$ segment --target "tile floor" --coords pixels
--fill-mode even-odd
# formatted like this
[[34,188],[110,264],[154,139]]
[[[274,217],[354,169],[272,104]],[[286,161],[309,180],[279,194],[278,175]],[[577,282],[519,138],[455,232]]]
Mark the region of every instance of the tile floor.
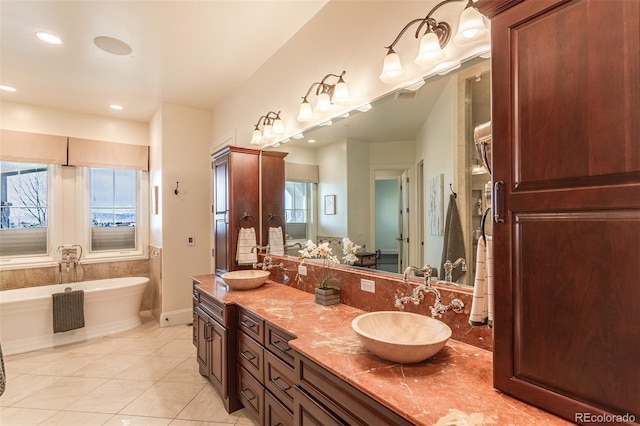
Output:
[[191,326],[179,326],[160,328],[149,312],[142,312],[143,324],[136,329],[80,343],[5,357],[7,389],[0,399],[0,426],[54,425],[67,426],[117,425],[138,426],[204,426],[255,425],[241,410],[230,414],[226,412],[218,395],[212,387],[199,373],[193,344]]

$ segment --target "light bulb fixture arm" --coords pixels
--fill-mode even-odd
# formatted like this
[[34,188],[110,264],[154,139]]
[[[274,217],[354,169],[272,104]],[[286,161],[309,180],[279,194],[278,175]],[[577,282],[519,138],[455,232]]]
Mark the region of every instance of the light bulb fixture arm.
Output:
[[466,9],[468,7],[473,3],[472,0],[443,0],[430,10],[426,17],[415,19],[406,24],[394,40],[389,46],[385,46],[389,53],[395,53],[393,48],[399,41],[407,30],[416,23],[420,22],[414,36],[417,40],[419,38],[420,32],[425,25],[427,26],[425,33],[432,32],[436,34],[443,49],[450,37],[450,26],[445,22],[437,22],[432,16],[439,8],[446,4],[454,2],[467,1]]
[[[266,115],[262,115],[258,120],[254,127],[255,127],[256,130],[259,130],[259,126],[262,124],[263,125],[267,125],[272,124],[274,120],[280,119],[280,115],[281,111],[278,111],[277,113],[273,111],[269,111]],[[271,117],[271,113],[275,115],[275,117]]]

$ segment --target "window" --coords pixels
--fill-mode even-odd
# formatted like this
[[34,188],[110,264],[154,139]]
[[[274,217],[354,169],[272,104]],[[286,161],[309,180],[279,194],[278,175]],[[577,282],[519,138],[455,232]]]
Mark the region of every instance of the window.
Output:
[[287,235],[287,239],[306,240],[309,238],[309,226],[311,219],[309,212],[311,211],[309,203],[311,199],[312,183],[287,181],[285,184],[285,219]]
[[120,250],[132,250],[136,248],[135,231],[137,216],[136,202],[137,196],[137,179],[135,171],[97,168],[90,168],[90,190],[91,242],[90,251]]
[[47,256],[48,250],[49,202],[50,175],[49,166],[45,164],[27,163],[0,161],[0,256]]
[[78,233],[81,245],[87,248],[85,259],[90,262],[94,260],[99,261],[127,258],[131,259],[146,255],[147,203],[148,197],[146,193],[147,181],[147,173],[142,171],[104,168],[88,168],[78,167],[78,197],[80,209],[78,214],[81,219],[78,226]]

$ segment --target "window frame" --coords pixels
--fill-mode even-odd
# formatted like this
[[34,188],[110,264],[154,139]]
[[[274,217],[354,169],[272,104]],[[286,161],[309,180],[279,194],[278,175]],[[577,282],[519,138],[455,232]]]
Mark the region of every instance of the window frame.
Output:
[[[55,164],[47,164],[47,175],[48,179],[47,190],[47,253],[45,254],[0,256],[0,271],[30,268],[49,267],[59,264],[54,257],[56,248],[61,245],[62,237],[62,207],[63,203],[62,178],[62,166]],[[23,162],[10,161],[16,163],[25,163]]]
[[[317,237],[316,208],[317,184],[313,182],[297,181],[292,180],[290,181],[285,181],[285,187],[284,191],[286,192],[286,182],[299,183],[304,183],[306,188],[306,217],[307,215],[306,227],[307,239],[293,239],[287,240],[287,244],[294,244],[298,242],[302,244],[306,244],[307,240],[311,240],[315,241]],[[286,220],[286,212],[285,215],[285,227],[287,223]],[[297,224],[301,222],[293,222]]]
[[78,242],[86,251],[81,261],[88,264],[112,261],[141,260],[148,258],[149,201],[149,172],[136,169],[136,222],[135,231],[136,249],[129,250],[91,251],[91,200],[90,173],[91,167],[77,167],[76,177],[77,199],[77,225],[76,234]]

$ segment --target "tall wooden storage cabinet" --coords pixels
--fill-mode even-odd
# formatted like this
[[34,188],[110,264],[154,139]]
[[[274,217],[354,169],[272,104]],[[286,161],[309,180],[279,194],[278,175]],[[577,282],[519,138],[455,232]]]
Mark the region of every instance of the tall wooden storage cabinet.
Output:
[[247,224],[242,224],[242,218],[245,213],[250,217],[246,220],[252,221],[259,239],[259,227],[260,197],[259,150],[231,146],[227,146],[213,154],[214,194],[214,229],[215,247],[214,252],[216,273],[220,274],[230,271],[241,269],[236,262],[236,255],[238,235],[241,226],[247,227]]
[[285,202],[284,198],[285,176],[285,164],[284,159],[288,153],[275,151],[262,151],[261,156],[261,182],[262,204],[262,245],[264,246],[269,243],[269,226],[275,227],[282,226],[283,235],[286,235],[285,218]]
[[492,34],[493,152],[494,213],[502,223],[494,225],[495,292],[494,351],[494,385],[498,389],[577,423],[610,423],[618,415],[634,416],[636,424],[640,417],[640,0],[527,0],[523,1],[481,0],[475,6],[491,19]]

